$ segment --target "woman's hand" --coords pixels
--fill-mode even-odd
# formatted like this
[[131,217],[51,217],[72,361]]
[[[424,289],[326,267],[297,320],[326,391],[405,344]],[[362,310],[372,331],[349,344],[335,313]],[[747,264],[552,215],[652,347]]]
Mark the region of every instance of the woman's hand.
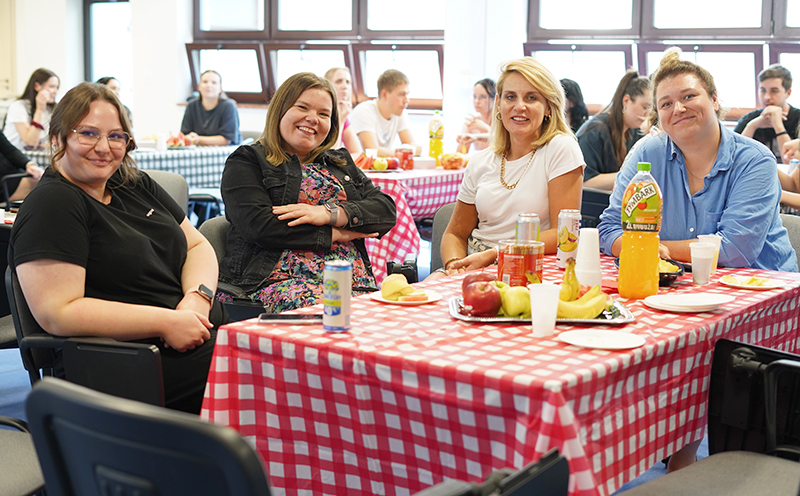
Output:
[[32,178],[37,180],[40,179],[44,171],[44,169],[34,162],[31,161],[26,164],[26,173],[31,174]]
[[665,259],[671,259],[670,250],[668,247],[663,244],[659,244],[659,254],[660,258]]
[[467,117],[466,122],[467,128],[470,133],[488,133],[490,130],[490,126],[487,124],[477,116],[472,115]]
[[354,231],[344,229],[336,228],[332,228],[332,243],[339,243],[352,241],[358,239],[371,238],[375,238],[379,235],[377,232],[373,233],[362,233]]
[[209,330],[212,326],[207,316],[204,316],[192,310],[185,310],[176,308],[171,314],[171,318],[166,320],[161,336],[166,346],[174,349],[180,352],[188,351],[200,346],[211,337]]
[[340,123],[344,124],[344,121],[352,110],[353,106],[352,107],[352,102],[348,101],[338,101],[338,105],[339,119]]
[[191,144],[194,145],[200,144],[200,139],[199,135],[195,132],[191,132],[187,134],[186,133],[185,137],[189,138]]
[[290,220],[287,226],[295,226],[303,224],[308,224],[320,226],[329,224],[331,217],[330,212],[322,205],[312,205],[301,203],[299,204],[291,204],[287,205],[273,206],[273,212],[279,220]]
[[785,143],[782,147],[781,152],[785,163],[787,163],[793,158],[800,159],[800,139],[795,139]]
[[476,253],[450,263],[447,269],[447,274],[453,274],[472,271],[486,267],[494,263],[497,258],[497,253],[496,249],[491,249]]
[[50,102],[52,95],[51,91],[43,88],[37,93],[35,100],[36,104],[36,110],[40,110],[43,111]]

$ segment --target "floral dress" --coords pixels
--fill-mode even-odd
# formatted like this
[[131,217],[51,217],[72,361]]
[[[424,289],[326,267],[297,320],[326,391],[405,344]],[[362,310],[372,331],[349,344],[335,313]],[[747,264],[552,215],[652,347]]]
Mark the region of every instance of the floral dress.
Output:
[[[268,311],[276,313],[316,304],[322,298],[324,262],[335,260],[349,260],[353,267],[352,284],[354,296],[376,290],[376,281],[367,268],[354,243],[350,242],[334,243],[331,249],[320,251],[285,250],[267,279],[276,282],[256,291],[249,296],[254,301],[260,301]],[[302,164],[302,180],[298,203],[321,205],[332,200],[342,203],[347,200],[345,191],[336,177],[327,170],[313,164]]]

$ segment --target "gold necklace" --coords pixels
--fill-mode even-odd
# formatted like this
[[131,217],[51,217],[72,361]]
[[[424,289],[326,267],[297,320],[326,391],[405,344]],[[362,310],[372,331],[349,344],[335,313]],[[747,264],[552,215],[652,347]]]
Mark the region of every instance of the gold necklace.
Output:
[[530,165],[535,154],[536,150],[534,149],[531,153],[531,155],[526,165],[517,181],[510,185],[506,183],[505,176],[505,170],[507,153],[503,153],[501,160],[501,168],[500,181],[503,186],[507,189],[512,190],[516,187],[521,180]]

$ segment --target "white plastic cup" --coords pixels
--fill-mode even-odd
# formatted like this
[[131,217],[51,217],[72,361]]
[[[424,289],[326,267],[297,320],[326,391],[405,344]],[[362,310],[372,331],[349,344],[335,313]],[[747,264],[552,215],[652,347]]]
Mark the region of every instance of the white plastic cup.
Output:
[[575,272],[579,283],[591,287],[596,286],[602,286],[602,273],[600,260],[599,241],[599,236],[598,229],[594,228],[581,228],[578,243],[576,258]]
[[561,286],[550,283],[528,284],[531,301],[531,306],[532,332],[534,337],[546,337],[554,334],[558,303]]
[[156,150],[159,151],[166,151],[167,147],[167,137],[165,133],[161,133],[157,135],[156,146]]
[[365,154],[367,157],[371,157],[374,158],[378,157],[378,149],[365,149]]
[[694,284],[699,285],[707,284],[710,280],[711,270],[714,257],[714,244],[695,242],[690,244],[692,264],[692,274]]
[[714,275],[716,272],[718,264],[719,253],[721,244],[721,237],[717,235],[699,235],[698,238],[700,243],[706,243],[713,244],[715,247],[714,255],[712,264],[711,275]]

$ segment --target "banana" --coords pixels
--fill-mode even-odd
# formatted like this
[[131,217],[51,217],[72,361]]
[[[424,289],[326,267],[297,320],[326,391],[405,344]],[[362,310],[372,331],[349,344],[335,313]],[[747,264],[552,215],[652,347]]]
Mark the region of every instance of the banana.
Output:
[[584,304],[602,292],[601,287],[597,285],[595,285],[581,297],[573,302],[581,305]]
[[591,299],[579,304],[577,300],[572,302],[558,301],[557,318],[566,319],[593,319],[602,313],[606,306],[606,301],[607,295],[601,292]]
[[576,300],[580,291],[580,286],[575,273],[575,261],[570,258],[567,262],[565,273],[562,281],[559,299],[568,302]]

